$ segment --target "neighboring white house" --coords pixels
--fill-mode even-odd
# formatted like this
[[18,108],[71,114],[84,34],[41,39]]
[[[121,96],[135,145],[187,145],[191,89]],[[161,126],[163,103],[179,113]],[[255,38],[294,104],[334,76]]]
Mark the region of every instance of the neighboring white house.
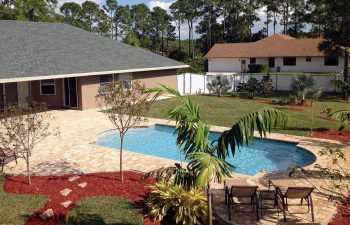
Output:
[[314,38],[296,39],[287,35],[277,34],[255,42],[245,43],[237,43],[215,44],[205,56],[208,60],[208,74],[223,73],[231,73],[248,72],[249,69],[248,64],[265,64],[270,72],[332,72],[339,73],[343,71],[344,65],[344,58],[343,53],[336,57],[327,56],[325,52],[320,50],[319,49],[320,44],[326,41],[322,38]]

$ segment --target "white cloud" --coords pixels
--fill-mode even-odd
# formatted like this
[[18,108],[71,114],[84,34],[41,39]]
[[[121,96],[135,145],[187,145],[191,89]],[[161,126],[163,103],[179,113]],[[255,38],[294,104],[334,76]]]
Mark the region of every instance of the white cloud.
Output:
[[171,3],[172,5],[174,1],[168,2],[160,1],[156,0],[152,0],[148,3],[148,7],[152,10],[153,8],[158,6],[159,7],[165,10],[169,13],[170,11],[170,9]]

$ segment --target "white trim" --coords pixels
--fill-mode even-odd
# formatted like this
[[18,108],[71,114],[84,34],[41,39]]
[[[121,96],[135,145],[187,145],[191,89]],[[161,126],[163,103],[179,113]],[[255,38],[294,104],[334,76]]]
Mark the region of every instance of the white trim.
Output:
[[[51,96],[56,95],[56,81],[57,80],[53,79],[54,93],[52,94],[43,94],[42,91],[42,85],[43,87],[42,82],[44,80],[40,80],[40,95],[43,96]],[[53,84],[44,84],[44,86],[50,86]],[[44,79],[47,80],[53,80],[51,79]]]
[[13,78],[0,79],[0,83],[6,83],[15,82],[28,81],[39,80],[54,79],[65,78],[74,77],[95,76],[100,75],[125,73],[141,72],[150,71],[165,70],[174,69],[187,68],[190,66],[186,65],[182,65],[178,66],[160,67],[146,68],[134,69],[118,70],[106,71],[98,72],[78,73],[69,74],[53,75],[46,75],[33,77]]

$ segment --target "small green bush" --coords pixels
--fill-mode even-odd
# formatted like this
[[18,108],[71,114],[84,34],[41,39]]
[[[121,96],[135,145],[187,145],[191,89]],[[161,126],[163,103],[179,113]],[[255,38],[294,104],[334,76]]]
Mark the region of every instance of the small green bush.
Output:
[[150,196],[147,198],[146,203],[149,212],[148,213],[150,217],[157,220],[161,220],[167,216],[172,217],[177,224],[190,225],[197,225],[206,224],[207,212],[207,202],[205,194],[203,191],[196,188],[191,188],[190,190],[186,190],[183,186],[177,185],[170,183],[159,182],[154,185],[150,186],[151,192]]
[[261,88],[261,85],[259,81],[255,78],[251,78],[245,83],[241,83],[239,87],[238,86],[238,91],[245,93],[246,93],[248,98],[253,99],[256,94],[256,93],[260,92]]
[[267,65],[263,64],[249,64],[248,67],[249,71],[247,72],[252,73],[263,73],[267,72]]

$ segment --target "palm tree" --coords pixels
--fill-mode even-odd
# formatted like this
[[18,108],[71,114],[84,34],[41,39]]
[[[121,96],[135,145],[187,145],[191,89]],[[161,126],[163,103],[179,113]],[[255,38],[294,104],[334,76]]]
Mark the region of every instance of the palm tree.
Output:
[[297,95],[299,95],[302,99],[301,103],[304,104],[306,100],[307,95],[313,91],[315,84],[315,80],[313,76],[309,74],[301,74],[296,76],[295,76],[292,81],[292,86],[295,91]]
[[342,111],[337,111],[333,113],[332,112],[331,118],[335,119],[344,123],[345,124],[350,124],[350,110],[340,110]]
[[162,85],[161,87],[153,88],[146,90],[146,92],[155,94],[155,97],[165,94],[169,94],[176,97],[180,100],[180,104],[168,112],[170,118],[176,121],[175,133],[177,134],[177,144],[180,146],[186,157],[190,162],[187,168],[183,168],[179,165],[169,168],[162,168],[151,172],[145,175],[144,178],[155,176],[159,180],[169,180],[175,175],[174,183],[191,186],[205,187],[207,189],[208,205],[208,224],[212,225],[212,211],[211,202],[210,183],[213,179],[221,183],[226,177],[230,177],[232,165],[226,162],[226,158],[230,155],[234,156],[236,149],[249,144],[253,139],[255,130],[258,131],[261,137],[265,137],[267,132],[271,132],[272,127],[285,126],[287,121],[287,115],[281,111],[270,108],[263,109],[242,118],[232,126],[232,128],[222,133],[219,139],[214,142],[209,142],[210,125],[206,124],[202,118],[200,112],[200,107],[187,96],[183,96],[177,91],[169,87]]
[[331,80],[331,84],[335,87],[342,90],[344,92],[345,96],[345,100],[348,100],[349,99],[350,89],[350,82],[346,82],[343,80]]
[[212,92],[216,93],[220,98],[221,94],[225,93],[232,88],[231,82],[230,81],[227,76],[219,75],[217,76],[215,76],[214,79],[207,83],[207,88]]

